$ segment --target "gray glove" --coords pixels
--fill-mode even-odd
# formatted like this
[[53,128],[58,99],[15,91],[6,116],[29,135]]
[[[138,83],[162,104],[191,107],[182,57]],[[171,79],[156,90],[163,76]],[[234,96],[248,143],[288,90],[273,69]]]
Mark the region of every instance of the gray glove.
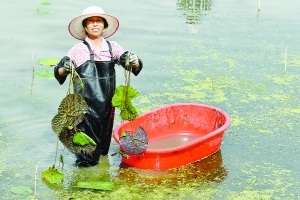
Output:
[[67,74],[71,73],[71,71],[75,69],[75,67],[72,61],[68,61],[64,64],[63,68],[66,75],[69,75]]
[[138,56],[132,53],[130,53],[129,58],[129,62],[131,66],[138,64]]

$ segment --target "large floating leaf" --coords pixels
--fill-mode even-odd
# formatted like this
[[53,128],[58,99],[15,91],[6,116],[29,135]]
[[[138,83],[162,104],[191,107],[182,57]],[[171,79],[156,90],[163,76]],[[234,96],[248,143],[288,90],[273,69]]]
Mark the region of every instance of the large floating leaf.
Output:
[[48,79],[50,78],[54,78],[54,73],[52,71],[46,70],[38,70],[34,72],[34,76],[40,78]]
[[45,6],[53,5],[49,2],[40,2],[40,5]]
[[72,125],[78,120],[82,119],[83,112],[86,112],[88,108],[87,104],[83,97],[77,94],[68,94],[62,101],[58,109],[58,113],[52,120],[52,128],[55,133],[59,134],[66,128],[70,125]]
[[17,187],[13,187],[12,186],[11,191],[16,194],[27,195],[33,193],[32,189],[28,188],[30,187],[20,186],[15,186]]
[[147,135],[145,131],[142,127],[139,126],[136,131],[136,132],[133,136],[128,132],[124,132],[121,134],[119,139],[120,145],[125,152],[129,154],[140,154],[144,152],[145,152],[148,146],[148,139]]
[[45,59],[41,59],[37,62],[41,65],[48,66],[56,66],[59,62],[60,60],[53,58],[46,58]]
[[132,103],[131,100],[139,95],[138,91],[133,88],[134,87],[128,86],[121,86],[123,85],[116,87],[115,93],[112,99],[112,104],[114,107],[118,107],[121,111],[120,116],[123,120],[133,120],[138,116],[138,112],[136,108]]
[[78,188],[97,189],[100,190],[112,190],[114,188],[114,184],[110,182],[78,182],[77,185]]
[[49,167],[46,171],[42,172],[42,179],[49,182],[49,183],[54,184],[61,182],[64,177],[64,174],[53,166],[51,167]]

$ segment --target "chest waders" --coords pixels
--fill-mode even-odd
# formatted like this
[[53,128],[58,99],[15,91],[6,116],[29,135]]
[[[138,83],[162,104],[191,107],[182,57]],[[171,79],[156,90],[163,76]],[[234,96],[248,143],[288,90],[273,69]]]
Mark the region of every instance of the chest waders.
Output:
[[[76,126],[95,141],[97,145],[95,150],[90,155],[83,153],[76,154],[77,159],[76,162],[79,165],[84,166],[97,165],[101,154],[102,155],[107,155],[111,141],[112,132],[114,117],[114,106],[113,108],[111,102],[116,86],[116,81],[114,65],[115,66],[114,61],[94,61],[94,56],[88,42],[83,42],[90,49],[90,59],[80,66],[75,69],[80,76],[84,85],[84,92],[83,96],[88,105],[88,111],[84,115],[84,120]],[[82,90],[80,86],[76,85],[76,94],[82,94]],[[110,43],[107,41],[111,56],[112,58],[112,51]]]
[[[76,68],[77,73],[79,74],[84,84],[84,92],[83,96],[88,105],[88,110],[84,115],[84,120],[76,126],[79,129],[93,139],[97,145],[95,151],[90,155],[83,153],[76,154],[77,159],[76,161],[77,165],[84,166],[90,166],[98,164],[100,155],[107,155],[111,141],[112,132],[114,117],[114,106],[113,108],[111,102],[116,86],[115,68],[114,68],[115,64],[113,60],[109,61],[94,61],[94,56],[88,43],[85,40],[83,43],[87,46],[90,52],[90,59],[80,66]],[[59,76],[58,70],[63,67],[65,63],[70,61],[69,57],[65,56],[54,69],[54,74],[59,84],[63,84],[65,81],[67,76]],[[139,74],[143,67],[143,62],[138,58],[139,66],[140,67],[132,69],[132,73],[136,76]],[[127,51],[120,56],[120,64],[124,69]],[[80,86],[76,84],[76,93],[81,95],[82,91]],[[110,53],[112,58],[112,49],[110,43],[107,41]]]

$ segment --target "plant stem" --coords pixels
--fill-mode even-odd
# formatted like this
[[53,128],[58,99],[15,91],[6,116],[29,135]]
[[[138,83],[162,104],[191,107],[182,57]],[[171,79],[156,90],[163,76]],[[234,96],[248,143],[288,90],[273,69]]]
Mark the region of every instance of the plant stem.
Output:
[[286,72],[287,64],[287,48],[285,48],[285,67],[284,71]]
[[36,199],[36,192],[37,180],[37,176],[38,166],[36,165],[35,179],[34,190],[34,199]]
[[54,161],[54,166],[53,164],[54,168],[56,164],[56,161],[58,153],[58,141],[59,139],[57,134],[56,147],[56,153]]
[[31,48],[32,61],[32,72],[34,75],[34,59],[32,47]]

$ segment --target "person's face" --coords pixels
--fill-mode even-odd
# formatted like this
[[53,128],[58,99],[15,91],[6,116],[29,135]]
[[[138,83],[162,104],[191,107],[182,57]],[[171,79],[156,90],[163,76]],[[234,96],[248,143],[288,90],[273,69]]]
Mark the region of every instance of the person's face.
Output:
[[104,28],[104,23],[103,18],[97,16],[93,16],[93,17],[88,18],[86,23],[86,27],[85,28],[89,38],[94,39],[102,36],[102,35]]

